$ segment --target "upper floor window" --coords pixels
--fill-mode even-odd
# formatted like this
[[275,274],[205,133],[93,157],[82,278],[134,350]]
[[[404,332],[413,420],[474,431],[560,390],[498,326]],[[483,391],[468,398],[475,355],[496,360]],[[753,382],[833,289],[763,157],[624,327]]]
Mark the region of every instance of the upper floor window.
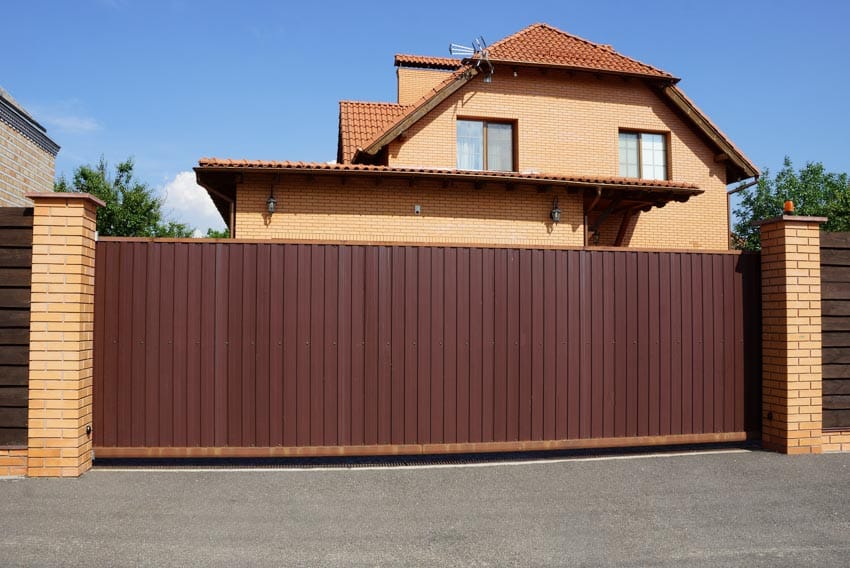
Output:
[[667,149],[666,138],[664,134],[637,132],[619,132],[619,157],[620,177],[660,180],[668,179],[667,170]]
[[457,169],[464,170],[481,170],[514,171],[514,141],[513,124],[475,120],[459,120],[457,122]]

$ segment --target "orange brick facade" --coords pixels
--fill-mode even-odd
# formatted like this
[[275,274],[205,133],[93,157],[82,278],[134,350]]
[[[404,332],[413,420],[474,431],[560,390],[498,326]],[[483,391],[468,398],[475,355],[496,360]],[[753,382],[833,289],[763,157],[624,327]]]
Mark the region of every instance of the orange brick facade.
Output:
[[27,475],[32,476],[77,476],[89,469],[91,464],[91,423],[95,236],[96,208],[103,203],[86,194],[49,194],[28,194],[35,203],[34,215],[30,345],[28,449]]
[[[675,181],[695,184],[705,192],[684,203],[671,203],[633,217],[622,244],[637,248],[723,250],[729,246],[725,164],[715,161],[715,151],[643,81],[523,68],[514,77],[510,69],[498,68],[490,85],[479,76],[448,98],[388,146],[388,166],[454,169],[456,165],[456,121],[459,117],[510,120],[516,124],[517,171],[594,176],[619,176],[619,129],[668,133],[668,176]],[[387,178],[379,184],[313,176],[294,181],[287,175],[274,187],[280,208],[270,219],[264,212],[273,179],[246,172],[236,189],[235,235],[240,238],[453,243],[570,246],[584,246],[584,196],[558,189],[542,194],[527,186],[511,191],[503,185],[460,183],[449,186]],[[399,101],[410,102],[446,75],[440,71],[399,68]],[[619,230],[622,214],[613,214],[601,227],[598,245],[612,246]],[[547,215],[556,196],[562,211],[562,224],[553,227]],[[421,205],[422,215],[413,215],[414,204]]]
[[397,70],[397,103],[404,105],[413,104],[446,78],[448,71],[429,69],[418,69],[406,67],[399,67]]
[[[269,196],[272,178],[262,174],[246,174],[237,191],[236,214],[236,238],[243,238],[370,242],[408,242],[452,244],[543,245],[582,246],[584,240],[581,204],[577,199],[560,202],[564,220],[556,226],[547,220],[552,204],[552,195],[525,188],[510,191],[497,187],[476,189],[466,182],[447,187],[438,182],[418,182],[411,187],[408,181],[387,180],[378,185],[371,181],[317,177],[311,181],[288,177],[275,184],[277,211],[270,217],[266,211],[266,200]],[[413,213],[416,205],[420,205],[420,215]]]
[[0,477],[16,477],[25,476],[27,472],[28,452],[26,448],[14,449],[5,449],[0,449]]
[[[715,152],[679,115],[642,81],[634,79],[610,78],[548,70],[519,69],[515,78],[511,68],[497,67],[491,84],[485,84],[480,75],[434,109],[389,147],[389,166],[452,168],[456,166],[456,121],[458,117],[483,118],[516,121],[517,171],[561,174],[619,176],[619,129],[668,133],[668,169],[671,180],[697,184],[705,193],[682,204],[674,203],[641,215],[627,244],[632,247],[661,248],[727,249],[729,242],[725,165],[715,161]],[[620,220],[610,219],[607,224],[615,234]]]

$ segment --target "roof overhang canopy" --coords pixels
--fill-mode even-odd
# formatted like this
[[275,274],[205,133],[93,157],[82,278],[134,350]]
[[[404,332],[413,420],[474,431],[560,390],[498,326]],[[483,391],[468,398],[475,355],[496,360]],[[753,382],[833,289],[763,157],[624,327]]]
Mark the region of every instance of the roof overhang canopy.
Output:
[[416,187],[417,183],[434,182],[460,190],[473,191],[486,187],[500,186],[509,191],[522,188],[532,188],[540,193],[561,190],[568,194],[579,194],[583,196],[586,210],[591,203],[593,210],[613,205],[618,210],[648,210],[654,207],[662,207],[670,202],[684,202],[704,191],[691,184],[659,180],[645,180],[609,177],[552,175],[534,173],[425,169],[364,165],[203,159],[195,169],[198,183],[207,190],[228,226],[232,229],[232,217],[238,186],[244,175],[253,174],[267,175],[273,183],[284,183],[284,178],[301,176],[301,183],[311,184],[319,177],[338,180],[341,184],[352,178],[373,180],[376,184],[389,181]]

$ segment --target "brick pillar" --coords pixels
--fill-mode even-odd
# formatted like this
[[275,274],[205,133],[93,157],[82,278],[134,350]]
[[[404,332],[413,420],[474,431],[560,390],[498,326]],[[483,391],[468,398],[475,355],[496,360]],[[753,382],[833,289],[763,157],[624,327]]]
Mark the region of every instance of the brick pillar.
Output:
[[91,449],[92,369],[96,211],[104,203],[90,195],[70,193],[36,193],[27,195],[34,203],[29,386],[28,459],[27,475],[32,476],[79,476],[91,467]]
[[819,228],[826,218],[783,216],[760,223],[762,283],[762,350],[763,354],[762,413],[762,444],[764,448],[788,454],[821,453],[822,438],[821,291],[820,269]]

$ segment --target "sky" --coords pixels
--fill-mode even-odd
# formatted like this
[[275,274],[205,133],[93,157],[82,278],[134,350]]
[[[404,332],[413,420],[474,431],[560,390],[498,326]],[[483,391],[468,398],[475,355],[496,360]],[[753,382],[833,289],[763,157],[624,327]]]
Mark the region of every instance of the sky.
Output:
[[679,85],[760,169],[778,170],[787,154],[797,166],[821,161],[828,171],[850,173],[850,3],[842,0],[631,1],[611,0],[543,2],[535,1],[330,2],[147,0],[1,0],[4,23],[0,39],[0,84],[42,124],[61,147],[56,163],[57,176],[72,177],[77,166],[96,163],[102,155],[112,165],[132,156],[138,176],[164,198],[168,215],[202,230],[225,226],[203,190],[195,185],[192,169],[201,157],[326,161],[336,159],[338,100],[396,101],[394,53],[447,56],[449,42],[469,44],[479,35],[491,43],[538,21],[599,43],[611,44],[617,51],[683,78]]

